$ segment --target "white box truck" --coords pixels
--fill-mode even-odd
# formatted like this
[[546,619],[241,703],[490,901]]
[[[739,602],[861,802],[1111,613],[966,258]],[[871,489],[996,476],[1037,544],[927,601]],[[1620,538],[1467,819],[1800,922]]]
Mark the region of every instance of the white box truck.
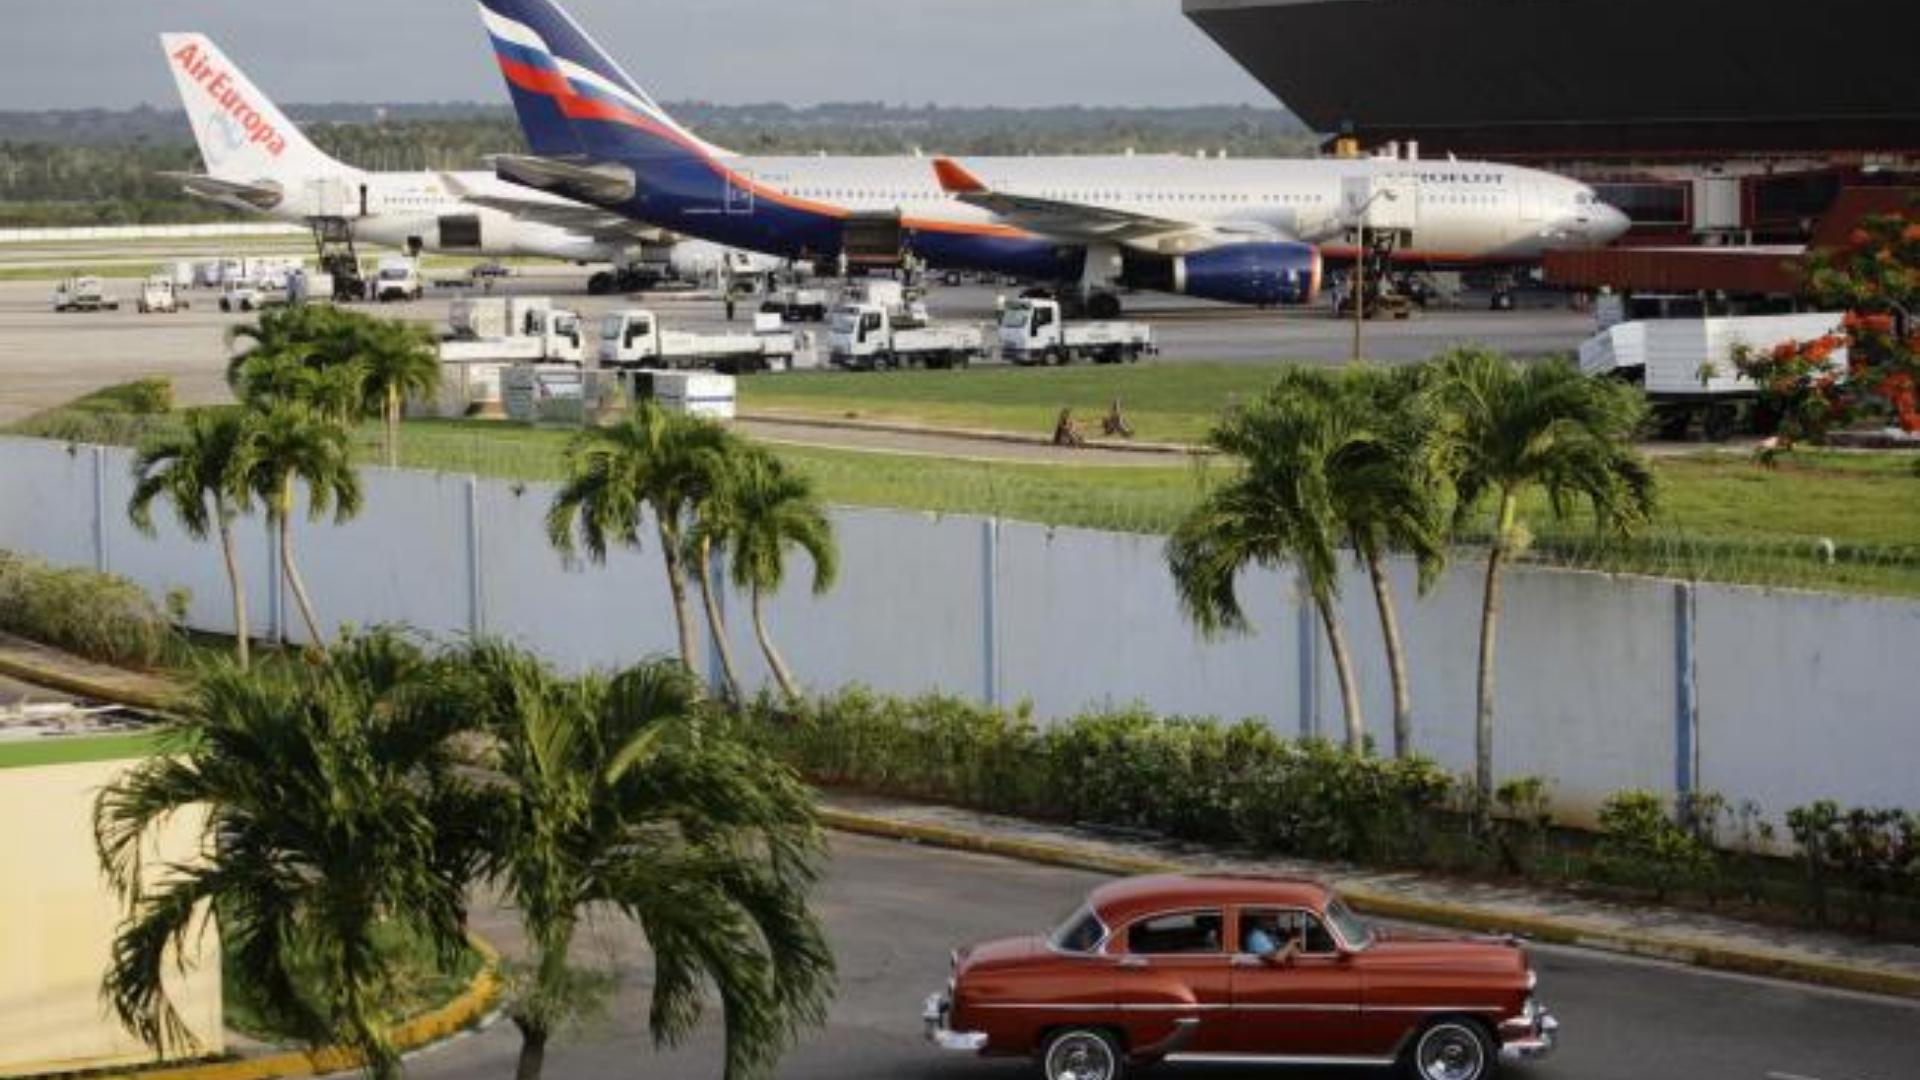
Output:
[[966,367],[985,350],[983,333],[979,327],[970,325],[899,327],[888,310],[878,304],[846,304],[835,309],[830,318],[828,340],[829,360],[834,366],[851,369],[872,370],[918,366],[933,368]]
[[[549,362],[583,364],[587,350],[579,314],[554,307],[550,298],[516,297],[455,302],[450,318],[452,335],[439,344],[442,363],[534,363]],[[495,309],[488,305],[504,302],[505,306]]]
[[786,330],[704,334],[666,330],[656,314],[646,309],[625,309],[606,314],[601,323],[597,354],[601,368],[708,369],[733,374],[793,369],[798,348],[797,334]]
[[1008,303],[997,326],[1002,360],[1023,365],[1048,363],[1063,364],[1085,357],[1101,363],[1130,362],[1157,352],[1150,326],[1142,323],[1111,321],[1089,322],[1066,322],[1057,300],[1029,297]]
[[[1733,358],[1741,349],[1763,352],[1789,341],[1808,341],[1839,332],[1843,316],[1837,312],[1757,316],[1657,319],[1613,323],[1581,345],[1578,352],[1580,368],[1588,376],[1620,379],[1642,387],[1661,437],[1675,440],[1689,437],[1697,421],[1704,438],[1717,442],[1730,437],[1742,424],[1759,390],[1738,368]],[[1847,370],[1848,350],[1837,349],[1828,364],[1843,378]]]

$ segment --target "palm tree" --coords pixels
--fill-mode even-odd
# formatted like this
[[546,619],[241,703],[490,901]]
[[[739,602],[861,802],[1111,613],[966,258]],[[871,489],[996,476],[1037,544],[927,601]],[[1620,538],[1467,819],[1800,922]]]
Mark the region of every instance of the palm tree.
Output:
[[652,950],[656,974],[648,1020],[657,1046],[677,1042],[693,1029],[703,1009],[705,982],[715,984],[725,1008],[726,1077],[763,1074],[803,1025],[820,1023],[832,988],[834,962],[820,926],[806,905],[823,849],[809,793],[796,776],[730,735],[721,716],[703,711],[699,682],[678,662],[646,662],[614,676],[559,680],[541,661],[508,646],[482,642],[451,661],[469,682],[470,711],[494,737],[502,783],[488,787],[486,873],[511,899],[521,918],[530,954],[510,1014],[523,1035],[516,1077],[532,1080],[542,1074],[547,1044],[559,1024],[582,1009],[588,979],[567,960],[578,924],[593,907],[610,907],[637,921]]
[[352,465],[349,434],[340,424],[299,403],[280,403],[256,414],[246,457],[245,483],[249,491],[260,498],[277,533],[279,564],[298,604],[314,648],[324,649],[325,640],[293,555],[291,523],[295,507],[296,483],[307,486],[310,520],[318,521],[331,510],[335,523],[343,523],[358,514],[362,498],[357,472]]
[[1168,543],[1169,564],[1183,608],[1204,633],[1246,629],[1246,621],[1237,597],[1235,579],[1244,567],[1295,564],[1321,618],[1341,687],[1347,747],[1357,753],[1366,751],[1364,719],[1345,629],[1338,610],[1339,548],[1344,529],[1335,506],[1332,473],[1344,455],[1357,454],[1374,437],[1348,410],[1335,407],[1326,376],[1302,369],[1289,369],[1271,391],[1252,406],[1231,413],[1209,433],[1208,442],[1215,450],[1239,459],[1239,471],[1206,495],[1175,529]]
[[151,511],[154,500],[164,497],[183,528],[195,540],[205,540],[210,531],[217,530],[232,601],[237,663],[242,670],[248,668],[250,639],[244,584],[238,562],[233,527],[237,515],[246,510],[250,500],[245,478],[250,448],[249,414],[234,410],[196,410],[188,412],[184,430],[156,437],[141,447],[134,461],[135,488],[128,505],[129,518],[143,534],[154,535]]
[[820,596],[830,588],[837,573],[837,551],[831,525],[808,477],[788,468],[776,455],[754,446],[743,453],[731,473],[723,505],[710,515],[703,515],[699,531],[713,533],[727,553],[729,575],[734,586],[749,593],[754,634],[785,697],[796,700],[800,693],[791,671],[770,637],[763,611],[763,595],[778,591],[784,580],[786,550],[794,546],[805,552],[813,564],[813,592]]
[[611,543],[639,550],[643,512],[651,511],[654,517],[675,618],[681,659],[690,671],[699,671],[698,650],[686,592],[686,535],[696,507],[714,493],[729,445],[726,432],[713,422],[670,414],[651,401],[642,401],[620,424],[584,431],[568,446],[565,461],[567,478],[549,510],[546,521],[550,544],[567,556],[574,552],[576,539],[594,562],[604,563]]
[[1394,550],[1412,554],[1419,569],[1419,590],[1424,594],[1438,579],[1446,564],[1446,490],[1437,435],[1437,410],[1424,390],[1426,372],[1418,366],[1390,370],[1351,368],[1328,395],[1339,408],[1351,411],[1350,421],[1372,427],[1375,437],[1358,441],[1333,461],[1330,476],[1334,502],[1356,554],[1369,573],[1380,624],[1393,697],[1394,757],[1404,759],[1412,754],[1412,697],[1404,643],[1386,556]]
[[1484,819],[1494,786],[1492,749],[1495,694],[1495,658],[1503,566],[1530,545],[1530,533],[1520,518],[1521,498],[1536,487],[1545,494],[1548,510],[1557,519],[1567,518],[1583,500],[1598,531],[1626,536],[1650,518],[1655,505],[1655,476],[1630,442],[1645,408],[1638,393],[1624,384],[1587,378],[1564,359],[1521,367],[1497,352],[1461,347],[1439,358],[1434,391],[1448,415],[1442,436],[1458,501],[1456,521],[1462,520],[1490,496],[1495,504],[1495,526],[1487,562],[1480,631],[1476,726],[1476,816]]
[[[248,673],[227,665],[205,671],[178,711],[163,752],[148,758],[100,793],[93,823],[101,862],[126,909],[102,992],[122,1022],[161,1054],[192,1048],[192,1038],[166,992],[181,947],[209,915],[218,920],[234,977],[277,1025],[315,1044],[339,1041],[364,1053],[374,1076],[397,1076],[398,1059],[382,1004],[393,975],[376,935],[394,926],[432,943],[444,965],[464,951],[464,882],[471,873],[477,803],[452,767],[447,741],[463,721],[459,710],[429,707],[446,696],[431,687],[440,670],[391,635],[379,634],[344,645],[328,662]],[[143,866],[143,853],[171,817],[203,809],[198,862],[170,865],[157,881]]]
[[430,395],[438,389],[441,367],[432,332],[423,326],[393,320],[372,320],[361,336],[355,360],[359,367],[363,414],[383,417],[386,465],[393,468],[399,465],[399,436],[403,404],[409,395]]

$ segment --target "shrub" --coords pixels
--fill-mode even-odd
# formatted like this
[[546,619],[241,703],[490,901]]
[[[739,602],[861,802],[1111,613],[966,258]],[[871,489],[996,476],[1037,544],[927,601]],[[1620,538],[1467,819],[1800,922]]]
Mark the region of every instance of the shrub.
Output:
[[1553,820],[1548,780],[1541,777],[1529,776],[1510,779],[1499,785],[1494,794],[1495,811],[1491,820],[1490,839],[1502,866],[1507,872],[1529,878],[1545,863]]
[[1844,811],[1834,802],[1825,800],[1789,810],[1788,822],[1806,872],[1810,906],[1819,922],[1828,923],[1830,890],[1837,884],[1846,887],[1863,900],[1865,926],[1874,933],[1879,929],[1887,899],[1913,890],[1920,871],[1920,816],[1899,809],[1853,808]]
[[0,629],[102,662],[147,667],[161,661],[172,638],[169,621],[141,588],[126,579],[85,569],[57,569],[38,560],[0,550]]
[[1453,779],[1429,760],[1390,761],[1353,755],[1322,742],[1290,742],[1254,721],[1231,724],[1196,718],[1161,719],[1138,709],[1085,714],[1040,731],[1023,710],[1013,715],[939,695],[901,701],[856,688],[808,703],[783,722],[779,704],[764,699],[753,712],[754,737],[819,782],[948,801],[979,809],[1096,826],[1141,830],[1189,840],[1244,842],[1265,850],[1344,859],[1418,860],[1428,847],[1433,817],[1445,807]]
[[1657,900],[1664,900],[1675,889],[1700,882],[1712,869],[1712,850],[1688,829],[1676,823],[1661,796],[1644,790],[1628,790],[1609,797],[1603,804],[1599,816],[1602,837],[1596,849],[1596,866],[1609,880],[1651,888]]

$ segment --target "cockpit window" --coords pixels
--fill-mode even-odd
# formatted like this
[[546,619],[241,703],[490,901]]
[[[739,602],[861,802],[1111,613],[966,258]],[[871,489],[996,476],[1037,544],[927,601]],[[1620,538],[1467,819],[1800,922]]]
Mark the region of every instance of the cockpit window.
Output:
[[1082,907],[1062,922],[1049,939],[1052,946],[1059,951],[1081,953],[1091,952],[1106,937],[1106,929],[1091,909]]

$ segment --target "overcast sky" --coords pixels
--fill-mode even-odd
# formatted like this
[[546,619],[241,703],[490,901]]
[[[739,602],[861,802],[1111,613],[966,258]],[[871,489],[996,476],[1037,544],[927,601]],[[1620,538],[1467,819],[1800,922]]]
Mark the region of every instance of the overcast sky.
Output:
[[[991,105],[1089,104],[1100,105],[1274,104],[1273,99],[1180,14],[1179,0],[567,0],[576,17],[655,97],[732,103],[878,100],[896,104]],[[360,101],[506,101],[470,0],[0,0],[6,23],[6,62],[0,65],[0,109],[178,106],[154,36],[163,29],[209,33],[273,98],[285,102]]]

